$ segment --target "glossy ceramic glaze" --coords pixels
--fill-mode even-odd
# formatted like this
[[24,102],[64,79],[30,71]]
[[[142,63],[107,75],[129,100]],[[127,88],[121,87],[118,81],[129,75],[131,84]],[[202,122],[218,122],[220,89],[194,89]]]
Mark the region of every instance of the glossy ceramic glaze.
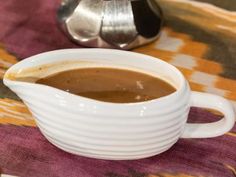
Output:
[[[36,120],[38,126],[43,134],[51,143],[64,150],[71,153],[95,158],[104,159],[122,160],[129,159],[138,159],[152,156],[158,154],[167,150],[175,144],[180,137],[191,138],[199,138],[219,136],[230,130],[234,123],[234,113],[232,107],[229,102],[220,97],[203,93],[191,92],[188,83],[180,72],[174,67],[158,59],[145,55],[129,52],[107,49],[68,49],[49,52],[37,55],[24,60],[15,65],[7,71],[4,77],[4,83],[20,97],[29,108]],[[124,68],[139,71],[144,71],[149,74],[159,77],[171,84],[178,90],[172,94],[158,99],[145,102],[121,104],[102,102],[74,95],[48,86],[20,81],[17,81],[16,77],[26,77],[41,78],[56,72],[76,68],[100,66]],[[191,105],[212,108],[221,111],[225,116],[225,118],[215,123],[205,124],[186,124],[189,111]]]

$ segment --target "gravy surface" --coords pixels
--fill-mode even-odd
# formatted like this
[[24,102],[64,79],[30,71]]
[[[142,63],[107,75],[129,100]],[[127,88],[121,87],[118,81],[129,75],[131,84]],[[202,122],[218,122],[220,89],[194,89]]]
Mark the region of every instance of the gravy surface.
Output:
[[107,102],[120,103],[129,103],[146,101],[154,99],[168,95],[176,91],[174,87],[162,80],[153,76],[143,73],[130,70],[110,68],[85,68],[81,69],[70,70],[54,74],[49,76],[45,78],[39,79],[36,83],[42,84],[57,88],[77,95],[89,98]]

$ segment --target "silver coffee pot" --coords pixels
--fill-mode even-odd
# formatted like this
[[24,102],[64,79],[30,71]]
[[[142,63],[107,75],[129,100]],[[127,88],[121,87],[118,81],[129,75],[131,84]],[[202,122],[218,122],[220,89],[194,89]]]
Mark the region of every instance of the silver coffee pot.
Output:
[[79,44],[90,47],[113,48],[123,49],[127,50],[133,48],[146,44],[156,39],[160,32],[163,23],[163,19],[161,10],[155,1],[156,0],[62,0],[61,6],[58,10],[58,19],[64,31],[75,41]]

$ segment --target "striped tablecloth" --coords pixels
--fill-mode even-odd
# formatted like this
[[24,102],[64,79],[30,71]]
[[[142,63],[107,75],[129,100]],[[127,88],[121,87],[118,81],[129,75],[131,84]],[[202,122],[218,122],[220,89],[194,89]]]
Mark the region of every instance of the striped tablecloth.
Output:
[[[97,160],[73,155],[62,151],[50,144],[42,135],[36,126],[33,118],[24,104],[8,89],[0,82],[0,173],[8,175],[42,177],[48,176],[63,177],[77,176],[88,177],[93,176],[98,177],[102,176],[107,177],[236,177],[236,127],[230,132],[221,137],[209,139],[181,139],[168,151],[160,155],[151,158],[134,161],[113,161]],[[236,108],[236,0],[201,0],[197,1],[183,0],[157,0],[163,9],[166,21],[165,26],[159,40],[149,45],[134,50],[134,51],[158,57],[172,64],[180,69],[189,81],[193,90],[217,94],[226,97]],[[0,4],[0,77],[2,78],[5,71],[12,65],[20,60],[35,54],[56,49],[80,47],[71,42],[58,28],[55,13],[60,0],[2,0]],[[189,117],[191,122],[210,122],[219,119],[221,115],[197,108],[192,108]]]

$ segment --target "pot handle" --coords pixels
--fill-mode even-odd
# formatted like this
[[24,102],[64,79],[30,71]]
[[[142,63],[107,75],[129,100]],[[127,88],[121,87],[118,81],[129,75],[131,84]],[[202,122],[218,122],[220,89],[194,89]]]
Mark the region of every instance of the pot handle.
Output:
[[207,138],[216,137],[222,135],[231,130],[235,123],[235,113],[232,104],[224,98],[222,97],[206,93],[196,92],[192,92],[191,99],[191,106],[206,108],[214,109],[224,114],[224,118],[216,122],[210,123],[187,123],[185,127],[184,131],[181,137],[184,138]]

